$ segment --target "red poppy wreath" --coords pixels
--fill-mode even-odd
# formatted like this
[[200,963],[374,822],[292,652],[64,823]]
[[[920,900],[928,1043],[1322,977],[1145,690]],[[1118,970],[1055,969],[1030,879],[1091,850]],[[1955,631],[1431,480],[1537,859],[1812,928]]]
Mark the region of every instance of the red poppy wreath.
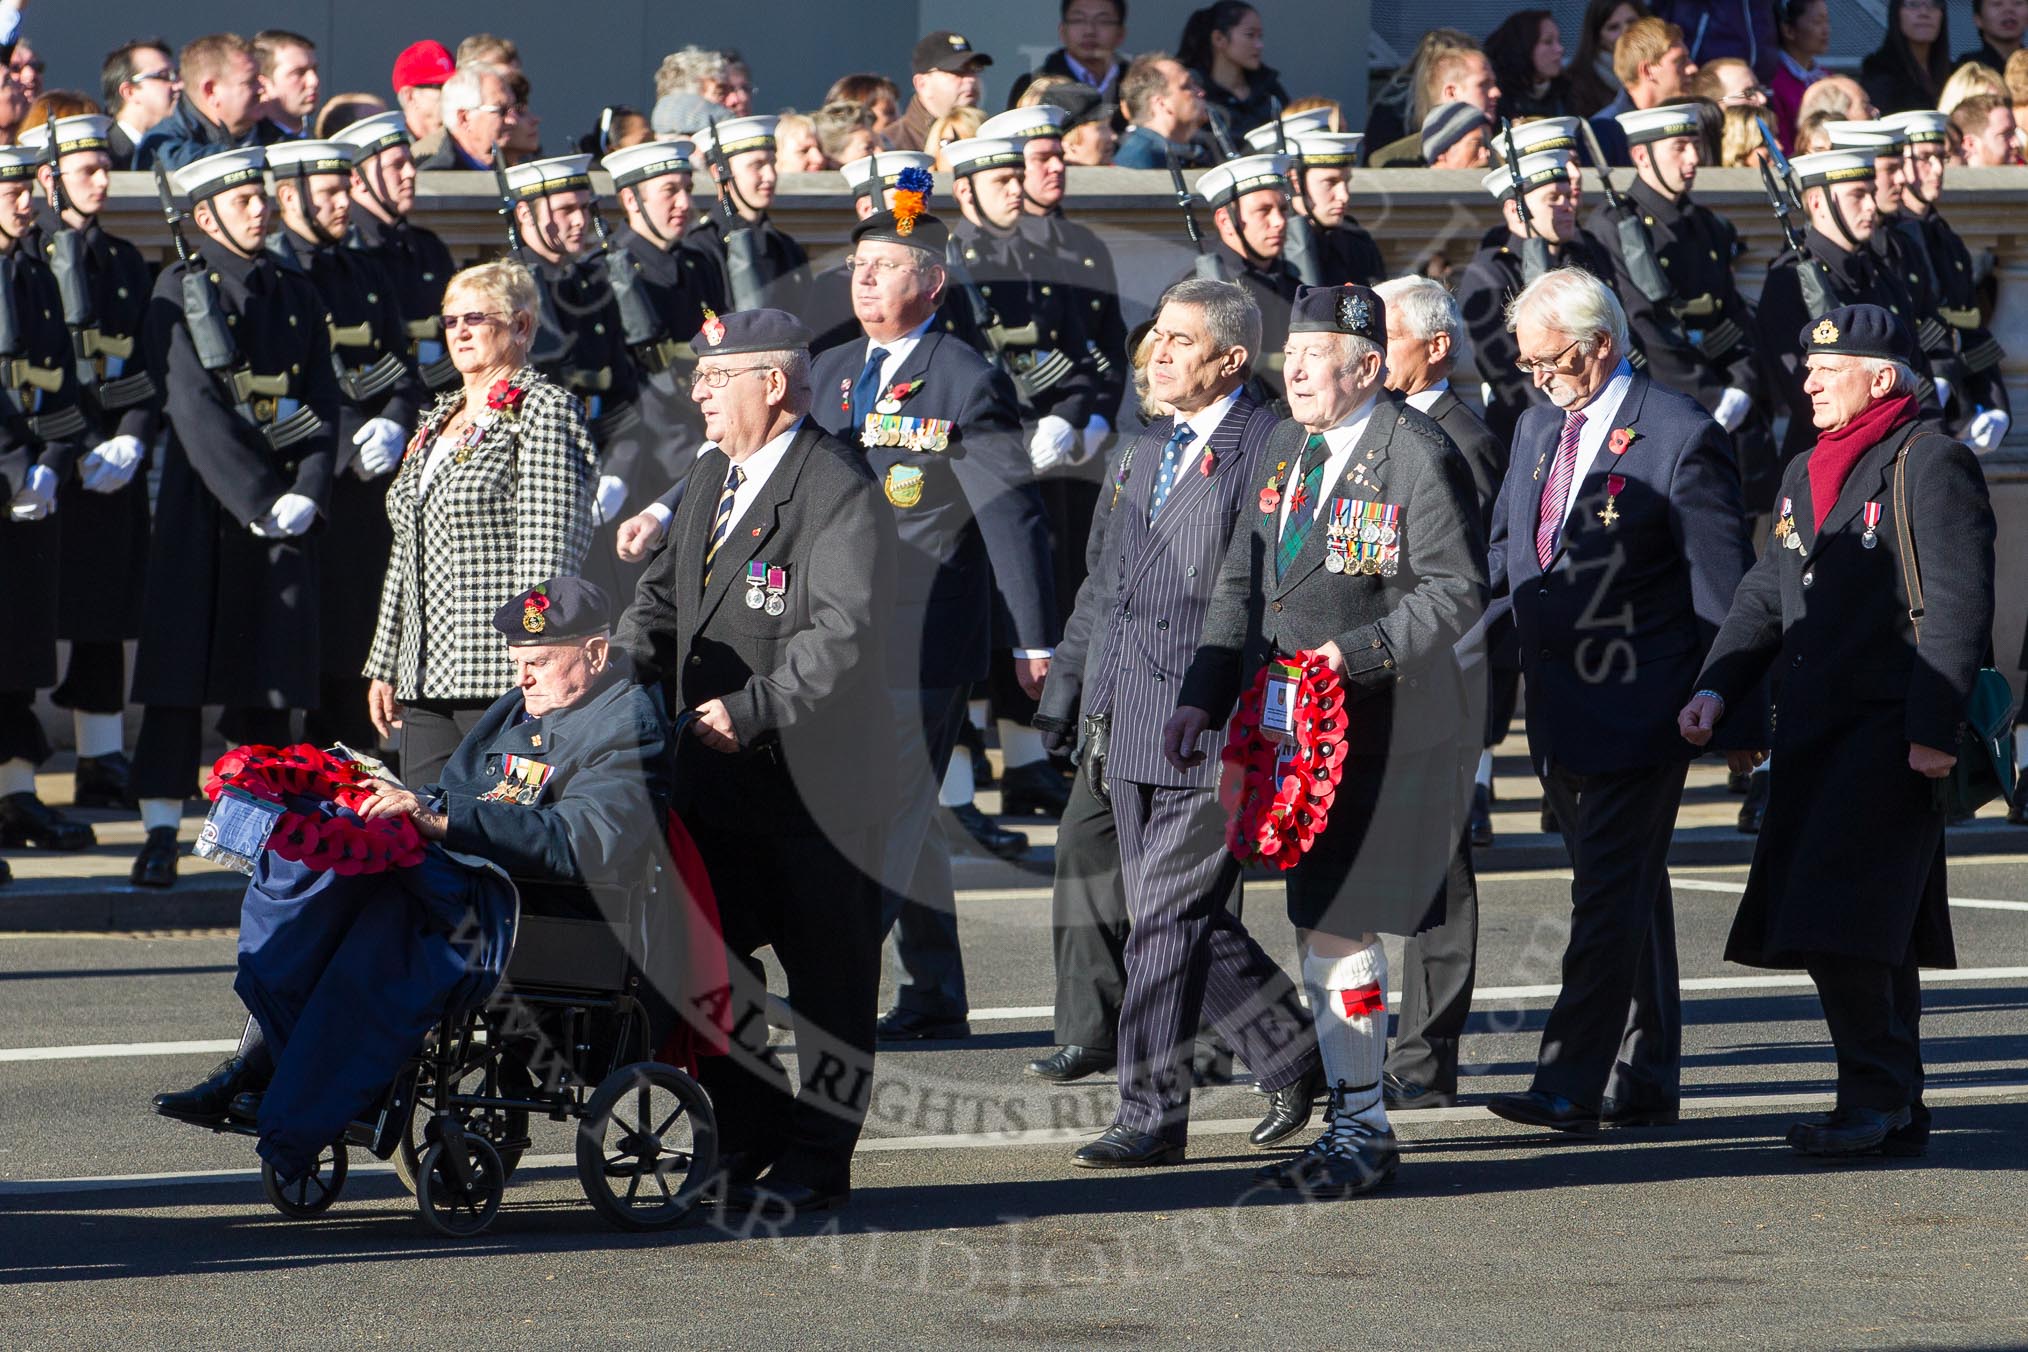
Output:
[[425,846],[412,821],[406,815],[362,822],[355,814],[374,793],[370,778],[360,766],[303,743],[283,748],[249,744],[221,756],[203,787],[206,797],[214,802],[228,785],[283,807],[266,847],[279,856],[315,870],[350,875],[377,873],[421,863]]
[[1306,651],[1286,665],[1301,668],[1295,681],[1290,739],[1278,740],[1262,730],[1262,708],[1269,683],[1281,663],[1264,665],[1232,721],[1223,753],[1222,801],[1228,815],[1227,847],[1244,864],[1266,864],[1284,870],[1294,867],[1326,827],[1345,761],[1346,708],[1343,685],[1322,657]]

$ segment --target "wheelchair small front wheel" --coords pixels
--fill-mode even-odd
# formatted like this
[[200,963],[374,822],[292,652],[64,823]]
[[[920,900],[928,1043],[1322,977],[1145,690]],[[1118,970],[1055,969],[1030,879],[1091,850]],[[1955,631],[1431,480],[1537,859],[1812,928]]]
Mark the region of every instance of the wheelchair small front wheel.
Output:
[[715,1116],[707,1094],[688,1074],[652,1060],[617,1070],[597,1088],[578,1127],[576,1152],[579,1180],[588,1200],[608,1221],[626,1230],[657,1230],[679,1223],[694,1209],[717,1169],[718,1152]]
[[484,1136],[466,1133],[456,1147],[463,1149],[466,1178],[460,1178],[450,1144],[439,1139],[426,1148],[418,1163],[416,1196],[420,1215],[437,1232],[454,1237],[468,1237],[482,1232],[496,1217],[505,1188],[504,1172],[498,1152]]
[[282,1184],[271,1162],[263,1161],[261,1173],[264,1191],[270,1204],[285,1216],[296,1219],[318,1215],[329,1208],[341,1193],[349,1168],[348,1151],[343,1143],[332,1143],[320,1151],[310,1171],[292,1182]]

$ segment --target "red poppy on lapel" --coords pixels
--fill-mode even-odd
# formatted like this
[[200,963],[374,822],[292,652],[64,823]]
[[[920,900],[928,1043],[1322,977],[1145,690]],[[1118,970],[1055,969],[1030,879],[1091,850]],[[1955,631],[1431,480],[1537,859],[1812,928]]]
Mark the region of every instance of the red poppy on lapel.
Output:
[[1623,454],[1632,442],[1638,435],[1632,427],[1623,427],[1612,430],[1608,443],[1608,449],[1616,456]]

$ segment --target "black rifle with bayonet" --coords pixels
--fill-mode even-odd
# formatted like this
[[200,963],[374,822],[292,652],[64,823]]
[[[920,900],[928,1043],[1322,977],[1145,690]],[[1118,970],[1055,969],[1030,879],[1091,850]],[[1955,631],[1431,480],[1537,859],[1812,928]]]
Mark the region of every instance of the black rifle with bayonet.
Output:
[[1314,286],[1334,285],[1325,275],[1322,244],[1318,227],[1309,214],[1305,163],[1298,142],[1293,152],[1288,138],[1279,100],[1271,99],[1271,109],[1279,153],[1290,160],[1293,196],[1302,206],[1290,212],[1287,223],[1282,257],[1304,284]]
[[727,272],[728,300],[734,312],[759,308],[766,303],[758,244],[758,232],[740,216],[733,199],[738,190],[733,182],[729,158],[724,154],[718,138],[717,118],[709,119],[711,145],[707,153],[707,163],[718,190]]
[[1515,203],[1524,234],[1520,249],[1524,285],[1531,283],[1552,269],[1547,242],[1536,232],[1526,198],[1526,187],[1519,168],[1511,121],[1502,119],[1502,130],[1505,146],[1504,162],[1509,174]]
[[1165,158],[1187,235],[1195,252],[1194,275],[1202,280],[1221,281],[1226,280],[1219,258],[1207,250],[1195,215],[1193,195],[1184,182],[1181,167],[1172,146],[1165,143]]
[[93,359],[98,349],[96,306],[87,266],[86,244],[82,232],[73,229],[65,218],[70,205],[61,172],[56,122],[53,118],[47,125],[46,161],[51,173],[51,200],[56,222],[48,243],[48,261],[60,294],[65,324],[71,336],[80,390],[93,386],[98,375]]
[[509,182],[503,152],[495,146],[492,163],[500,205],[498,209],[505,226],[510,255],[530,266],[531,273],[536,273],[536,321],[529,359],[536,367],[549,367],[561,362],[569,349],[570,341],[556,315],[550,289],[539,275],[538,260],[528,249],[520,227],[516,210],[517,202]]
[[1623,264],[1636,289],[1652,306],[1665,306],[1673,300],[1674,289],[1663,271],[1637,205],[1615,185],[1608,162],[1600,148],[1588,119],[1577,120],[1593,165],[1601,180],[1608,212],[1614,219]]
[[1759,167],[1771,208],[1781,227],[1788,247],[1798,256],[1797,273],[1803,304],[1809,319],[1818,319],[1839,305],[1828,272],[1809,250],[1805,231],[1796,222],[1803,213],[1801,192],[1797,186],[1794,171],[1764,119],[1756,117],[1756,123],[1767,155]]

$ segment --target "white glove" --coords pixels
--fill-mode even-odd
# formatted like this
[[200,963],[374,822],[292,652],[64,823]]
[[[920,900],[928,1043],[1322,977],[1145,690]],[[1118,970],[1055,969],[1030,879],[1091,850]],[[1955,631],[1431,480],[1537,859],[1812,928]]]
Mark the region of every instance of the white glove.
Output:
[[1975,450],[1981,452],[1989,451],[1997,447],[2004,438],[2011,425],[2010,415],[2002,410],[1993,409],[1980,412],[1972,419],[1967,432],[1967,439]]
[[1713,417],[1728,433],[1737,431],[1751,409],[1751,400],[1745,392],[1736,388],[1727,388],[1722,393]]
[[1933,382],[1940,406],[1947,407],[1951,399],[1952,386],[1947,378],[1939,377],[1933,377]]
[[1028,451],[1033,468],[1039,475],[1072,462],[1073,452],[1078,440],[1078,433],[1067,420],[1055,415],[1046,415],[1039,419],[1029,442]]
[[10,517],[17,521],[36,521],[47,517],[54,509],[58,483],[54,472],[46,466],[36,465],[28,470],[24,487],[10,501]]
[[393,470],[399,465],[405,450],[405,439],[400,425],[385,417],[375,417],[365,422],[353,438],[353,444],[359,448],[357,462],[362,473],[367,479],[379,478]]
[[1093,414],[1082,431],[1082,444],[1079,462],[1089,461],[1098,455],[1105,439],[1113,430],[1108,420],[1103,415]]
[[140,465],[145,449],[141,439],[131,435],[119,435],[102,442],[85,456],[80,467],[80,482],[87,491],[110,494],[123,488],[132,480]]
[[294,538],[305,533],[314,521],[318,510],[314,501],[302,495],[288,492],[275,501],[267,517],[252,527],[255,534],[263,538],[276,539]]
[[593,526],[601,526],[610,520],[615,519],[624,506],[627,495],[627,486],[624,480],[615,475],[601,475],[596,486],[593,507]]

